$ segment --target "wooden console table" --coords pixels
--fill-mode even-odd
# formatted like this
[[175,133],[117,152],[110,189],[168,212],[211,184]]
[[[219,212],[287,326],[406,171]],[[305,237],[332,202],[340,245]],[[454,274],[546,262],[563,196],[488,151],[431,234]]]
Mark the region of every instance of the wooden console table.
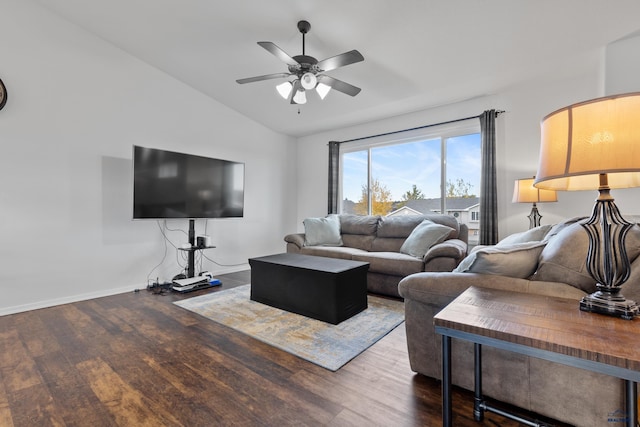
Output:
[[637,394],[636,383],[640,381],[640,353],[637,349],[637,344],[640,340],[640,319],[628,320],[580,311],[578,301],[530,294],[495,290],[486,288],[471,287],[435,316],[434,321],[436,332],[442,334],[442,348],[443,372],[442,376],[443,426],[452,426],[451,379],[451,337],[475,343],[475,395],[474,416],[477,421],[482,420],[484,411],[491,411],[518,420],[524,420],[514,415],[496,410],[485,403],[482,395],[481,346],[486,345],[604,374],[614,376],[625,380],[627,418],[625,423],[629,427],[637,427]]

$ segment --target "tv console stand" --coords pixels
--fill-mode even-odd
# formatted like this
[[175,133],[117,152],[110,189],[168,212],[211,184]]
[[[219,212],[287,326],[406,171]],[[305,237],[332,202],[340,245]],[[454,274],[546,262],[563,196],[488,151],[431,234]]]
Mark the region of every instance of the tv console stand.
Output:
[[186,248],[177,248],[180,250],[188,252],[188,259],[187,278],[191,278],[195,276],[195,252],[206,249],[211,249],[216,247],[214,246],[207,246],[199,247],[195,245],[195,220],[191,219],[189,221],[189,228],[188,235],[190,247]]

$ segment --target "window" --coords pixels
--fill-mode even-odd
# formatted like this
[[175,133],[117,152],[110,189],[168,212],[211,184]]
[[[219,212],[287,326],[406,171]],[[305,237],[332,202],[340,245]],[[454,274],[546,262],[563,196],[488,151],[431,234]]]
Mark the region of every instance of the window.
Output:
[[459,222],[469,224],[470,235],[477,235],[478,224],[470,225],[471,220],[477,223],[481,172],[481,162],[479,125],[475,120],[473,125],[460,125],[421,129],[403,133],[400,139],[399,134],[345,144],[341,147],[340,212],[364,215],[412,215],[443,212],[456,217]]

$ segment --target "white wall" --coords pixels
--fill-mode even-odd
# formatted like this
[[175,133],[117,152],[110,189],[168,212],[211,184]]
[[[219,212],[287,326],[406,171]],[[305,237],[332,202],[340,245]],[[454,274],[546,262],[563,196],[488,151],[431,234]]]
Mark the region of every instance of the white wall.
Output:
[[[206,255],[224,266],[205,261],[203,268],[217,274],[247,268],[247,258],[283,251],[283,236],[295,226],[295,141],[291,138],[274,133],[45,10],[25,0],[0,0],[3,22],[0,26],[0,76],[8,89],[8,103],[0,113],[0,293],[0,315],[43,306],[145,287],[148,274],[164,259],[164,241],[155,221],[132,221],[131,157],[134,144],[246,162],[245,218],[208,221],[208,231],[217,247]],[[180,272],[174,249],[170,247],[162,266],[150,275],[165,280]],[[188,241],[183,231],[169,232],[171,240],[177,245]],[[169,228],[187,230],[187,221],[169,221]],[[197,221],[197,233],[204,231],[204,220]]]
[[636,34],[622,39],[608,45],[606,49],[606,60],[605,95],[609,95],[640,91],[640,55],[637,54],[640,50],[640,32]]
[[[605,64],[605,55],[603,50],[567,59],[567,64],[562,64],[536,79],[493,95],[455,104],[301,138],[299,142],[298,161],[305,173],[299,177],[297,222],[298,230],[302,230],[301,220],[309,216],[326,215],[328,149],[326,145],[329,140],[343,140],[478,115],[485,110],[494,109],[507,111],[498,117],[496,123],[498,178],[498,193],[499,234],[501,238],[529,227],[528,215],[531,210],[530,204],[515,204],[511,202],[515,179],[536,175],[540,143],[540,121],[546,115],[560,108],[573,103],[603,96]],[[558,203],[539,204],[543,224],[555,223],[565,218],[590,215],[597,192],[559,192]],[[640,215],[640,189],[615,190],[613,194],[622,213]]]

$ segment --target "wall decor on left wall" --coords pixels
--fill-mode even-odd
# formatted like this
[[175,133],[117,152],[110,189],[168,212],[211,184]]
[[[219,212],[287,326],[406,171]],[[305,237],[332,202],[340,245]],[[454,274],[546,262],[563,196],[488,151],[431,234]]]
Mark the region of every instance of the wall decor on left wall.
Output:
[[0,110],[5,106],[7,99],[7,91],[5,86],[2,80],[0,78]]

